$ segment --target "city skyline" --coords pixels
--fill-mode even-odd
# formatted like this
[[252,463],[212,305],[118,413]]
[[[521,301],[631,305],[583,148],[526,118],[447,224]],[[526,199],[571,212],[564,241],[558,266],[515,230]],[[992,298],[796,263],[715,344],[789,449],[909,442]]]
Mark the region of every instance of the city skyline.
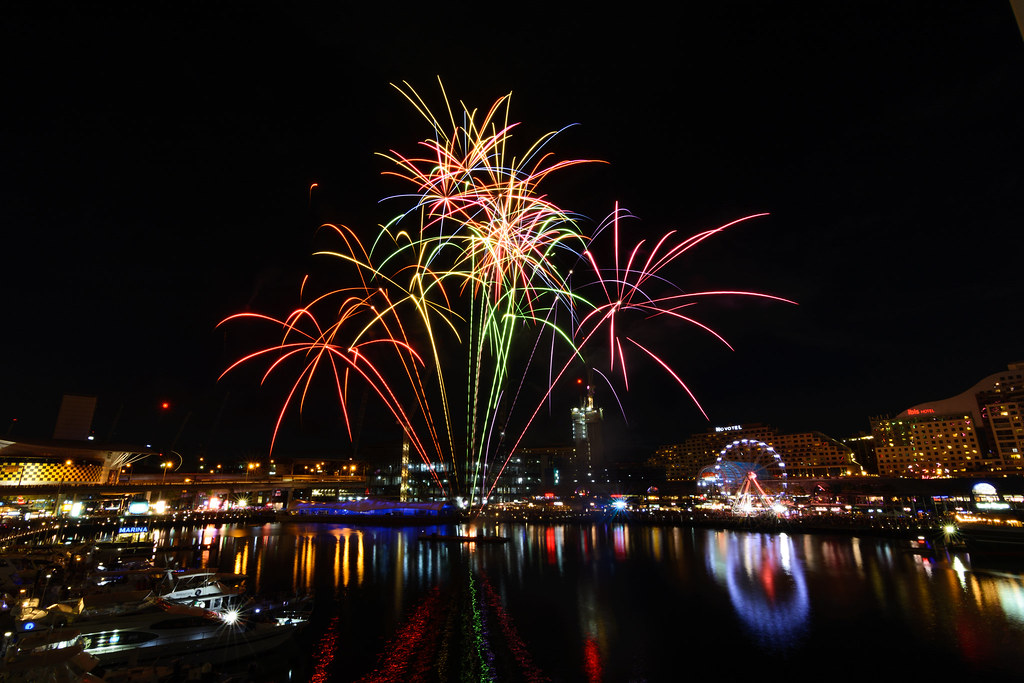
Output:
[[[696,233],[753,213],[770,213],[703,243],[676,276],[688,288],[744,288],[793,299],[797,307],[728,300],[701,308],[700,315],[736,347],[734,352],[692,331],[660,340],[709,415],[706,422],[687,395],[650,369],[624,406],[628,425],[614,414],[612,397],[596,388],[613,439],[650,447],[717,424],[766,422],[791,431],[818,430],[839,438],[869,428],[869,418],[960,393],[979,379],[1021,359],[1012,272],[999,264],[1022,246],[1016,225],[1024,179],[1018,163],[1024,146],[1016,119],[1023,103],[1024,45],[1008,4],[937,8],[849,7],[830,4],[786,15],[744,4],[651,17],[640,9],[612,18],[559,15],[542,24],[508,19],[500,31],[522,46],[516,58],[459,59],[480,26],[442,27],[439,20],[334,14],[234,15],[210,9],[195,18],[68,9],[52,17],[31,9],[8,9],[3,36],[9,64],[16,64],[5,120],[9,180],[0,190],[9,254],[0,276],[8,323],[0,369],[0,435],[49,437],[63,393],[99,395],[105,436],[135,439],[149,431],[188,448],[258,448],[271,442],[267,417],[282,397],[242,381],[218,381],[239,341],[215,326],[234,312],[291,307],[320,222],[338,222],[366,232],[392,216],[378,152],[411,150],[429,133],[389,83],[406,80],[436,104],[438,75],[451,98],[481,108],[511,90],[513,118],[524,123],[523,141],[570,124],[552,146],[558,157],[605,160],[549,188],[563,206],[600,222],[617,201],[633,214],[636,234]],[[537,428],[536,442],[571,441],[568,410],[579,398],[568,388]],[[288,438],[332,443],[338,434],[316,410]],[[393,41],[383,48],[370,27],[389,27]]]

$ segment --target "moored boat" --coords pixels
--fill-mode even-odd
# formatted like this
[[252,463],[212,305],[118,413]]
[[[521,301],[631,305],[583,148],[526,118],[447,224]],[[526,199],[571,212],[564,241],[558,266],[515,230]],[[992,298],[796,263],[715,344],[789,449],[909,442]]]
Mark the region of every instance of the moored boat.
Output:
[[12,642],[5,641],[5,649],[0,667],[0,680],[15,683],[37,683],[41,681],[63,681],[79,683],[91,683],[101,680],[90,673],[99,663],[99,659],[86,652],[80,640],[80,631],[68,629],[25,634]]
[[1012,510],[1008,511],[996,511],[973,514],[959,514],[956,519],[956,531],[962,539],[968,551],[973,556],[1024,556],[1024,515],[1021,511]]
[[[107,618],[83,619],[74,623],[73,627],[57,628],[50,631],[51,637],[80,644],[83,651],[98,659],[104,667],[132,665],[159,660],[165,662],[180,658],[186,659],[190,665],[206,662],[217,664],[263,654],[287,641],[308,622],[308,615],[296,611],[278,617],[272,614],[249,615],[234,611],[218,612],[172,603],[159,598],[147,607],[136,612]],[[26,632],[23,627],[17,638],[32,637],[31,631]]]

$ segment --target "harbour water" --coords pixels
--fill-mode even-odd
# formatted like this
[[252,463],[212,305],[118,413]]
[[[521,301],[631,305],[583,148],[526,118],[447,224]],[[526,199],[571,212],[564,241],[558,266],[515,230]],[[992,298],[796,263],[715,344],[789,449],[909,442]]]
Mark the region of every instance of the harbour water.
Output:
[[[967,553],[914,551],[908,541],[848,535],[791,535],[611,522],[590,524],[491,524],[486,527],[360,527],[337,524],[228,525],[160,530],[160,541],[198,548],[175,559],[193,566],[246,574],[251,591],[276,596],[314,592],[316,603],[313,621],[290,647],[246,668],[255,681],[551,680],[556,681],[661,681],[757,678],[829,681],[928,677],[951,681],[962,675],[1018,676],[1024,669],[1024,568],[978,566]],[[509,538],[507,543],[451,543],[420,540],[421,534],[494,533]]]

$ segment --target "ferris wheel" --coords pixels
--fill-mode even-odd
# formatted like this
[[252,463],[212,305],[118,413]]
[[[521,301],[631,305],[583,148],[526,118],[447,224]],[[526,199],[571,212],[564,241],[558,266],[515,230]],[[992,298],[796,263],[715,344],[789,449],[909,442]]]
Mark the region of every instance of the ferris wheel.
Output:
[[787,476],[785,465],[780,456],[769,444],[753,439],[739,439],[726,446],[720,453],[714,466],[715,481],[722,495],[730,500],[734,511],[745,515],[778,513],[783,510],[782,503],[786,494]]

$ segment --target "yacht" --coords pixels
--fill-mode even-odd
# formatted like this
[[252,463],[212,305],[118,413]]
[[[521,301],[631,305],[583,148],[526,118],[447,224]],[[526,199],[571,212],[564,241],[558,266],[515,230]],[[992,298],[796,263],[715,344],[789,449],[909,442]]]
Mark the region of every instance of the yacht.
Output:
[[78,630],[62,629],[63,630],[24,635],[13,642],[6,636],[3,645],[3,657],[0,663],[0,680],[16,683],[36,683],[40,681],[92,682],[101,680],[89,673],[99,665],[98,659],[84,651]]
[[164,580],[156,588],[154,595],[169,602],[196,607],[212,611],[221,612],[240,607],[246,592],[244,587],[245,575],[229,574],[204,570],[177,572],[167,571]]
[[[164,663],[181,657],[191,664],[206,662],[222,663],[260,654],[285,642],[308,621],[308,615],[296,612],[278,615],[262,613],[258,615],[231,610],[219,612],[173,603],[163,599],[155,599],[145,607],[134,612],[114,616],[78,619],[71,626],[50,631],[58,639],[66,632],[68,641],[75,640],[85,652],[99,660],[104,667],[130,665],[160,660]],[[37,626],[32,622],[21,622],[18,638],[31,637]]]

